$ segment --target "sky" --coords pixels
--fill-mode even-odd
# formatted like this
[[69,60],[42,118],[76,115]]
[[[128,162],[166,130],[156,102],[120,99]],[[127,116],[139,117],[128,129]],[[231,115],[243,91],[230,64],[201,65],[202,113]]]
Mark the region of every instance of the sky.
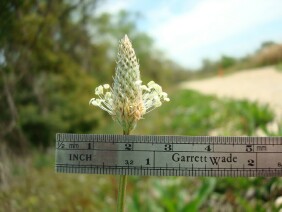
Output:
[[250,54],[260,47],[261,44],[266,41],[272,41],[282,43],[282,0],[191,0],[187,1],[181,0],[108,0],[101,4],[100,10],[114,14],[123,9],[132,12],[140,12],[143,17],[136,21],[138,28],[147,33],[154,39],[156,47],[164,51],[169,58],[186,68],[200,68],[203,59],[209,59],[214,60],[218,59],[223,55],[241,57]]

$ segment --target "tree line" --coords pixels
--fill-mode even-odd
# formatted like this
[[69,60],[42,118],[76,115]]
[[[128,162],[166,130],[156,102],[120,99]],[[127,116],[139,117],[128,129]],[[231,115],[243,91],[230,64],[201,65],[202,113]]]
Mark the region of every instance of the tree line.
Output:
[[16,152],[26,152],[31,147],[40,147],[45,148],[54,143],[55,132],[90,133],[101,125],[105,119],[104,115],[88,106],[89,99],[93,97],[94,89],[98,84],[111,82],[115,66],[115,56],[118,40],[127,33],[131,39],[140,62],[143,81],[154,80],[167,88],[186,78],[187,72],[172,61],[162,56],[162,52],[153,47],[154,41],[146,34],[138,30],[135,24],[137,16],[122,10],[117,16],[105,13],[97,14],[97,8],[103,3],[97,0],[72,1],[34,0],[29,1],[19,0],[10,1],[4,0],[0,3],[0,109],[1,113],[0,120],[0,145],[6,143]]

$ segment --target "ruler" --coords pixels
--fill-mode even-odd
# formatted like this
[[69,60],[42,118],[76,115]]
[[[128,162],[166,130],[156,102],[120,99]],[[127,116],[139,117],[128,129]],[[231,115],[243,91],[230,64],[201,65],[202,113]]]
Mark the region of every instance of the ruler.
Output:
[[56,136],[56,162],[55,166],[56,172],[67,173],[101,174],[120,175],[162,176],[228,176],[237,177],[242,176],[246,177],[253,176],[282,176],[282,137],[243,137],[197,136],[171,136],[123,135],[73,134],[59,133]]

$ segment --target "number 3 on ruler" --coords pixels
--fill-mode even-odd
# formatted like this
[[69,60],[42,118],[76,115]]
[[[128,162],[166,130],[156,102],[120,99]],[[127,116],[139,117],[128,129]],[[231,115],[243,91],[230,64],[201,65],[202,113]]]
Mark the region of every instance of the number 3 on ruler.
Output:
[[167,151],[172,151],[172,144],[165,144],[165,146],[164,150]]

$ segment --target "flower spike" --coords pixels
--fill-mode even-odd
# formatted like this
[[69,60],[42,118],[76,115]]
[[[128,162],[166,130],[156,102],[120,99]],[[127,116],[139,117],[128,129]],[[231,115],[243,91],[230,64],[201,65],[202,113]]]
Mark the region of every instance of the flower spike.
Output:
[[168,97],[167,93],[163,92],[161,86],[151,80],[147,85],[142,85],[142,82],[140,78],[139,64],[135,54],[135,52],[127,35],[125,35],[123,39],[119,42],[116,65],[114,81],[112,88],[107,84],[101,85],[95,89],[95,94],[100,98],[92,98],[89,103],[95,106],[97,106],[109,113],[122,127],[124,131],[128,132],[135,128],[137,121],[143,118],[144,114],[148,113],[156,108],[161,106],[163,102],[167,102],[171,100]]

